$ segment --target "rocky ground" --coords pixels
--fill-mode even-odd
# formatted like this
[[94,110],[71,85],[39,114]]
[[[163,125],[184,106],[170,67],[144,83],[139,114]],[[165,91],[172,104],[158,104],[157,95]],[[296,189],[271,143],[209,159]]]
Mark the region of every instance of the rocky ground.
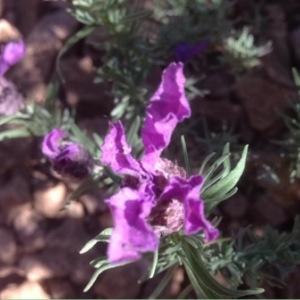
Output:
[[[89,261],[106,252],[102,244],[83,256],[78,253],[82,246],[102,229],[113,224],[108,210],[103,201],[103,194],[97,193],[82,197],[65,211],[61,209],[67,198],[77,186],[56,179],[49,171],[49,166],[42,158],[40,151],[40,138],[3,141],[0,145],[0,298],[20,299],[69,298],[144,298],[150,295],[160,278],[138,285],[136,281],[144,268],[141,263],[105,272],[87,294],[82,292],[93,271],[89,266]],[[242,226],[253,224],[256,230],[268,223],[281,230],[289,230],[300,208],[300,186],[298,181],[291,185],[288,180],[287,168],[278,169],[280,184],[275,185],[267,176],[265,165],[276,165],[281,159],[271,144],[265,142],[279,137],[285,129],[282,119],[274,110],[289,112],[288,99],[295,98],[296,92],[291,73],[291,65],[300,66],[300,11],[300,6],[291,0],[281,4],[267,4],[265,12],[270,21],[266,37],[272,40],[274,51],[263,58],[262,68],[238,77],[228,69],[212,70],[200,86],[212,92],[206,97],[193,100],[193,115],[205,115],[213,126],[222,119],[238,128],[241,143],[249,143],[252,149],[248,159],[248,167],[240,185],[241,189],[235,196],[221,205],[217,213],[223,216],[222,226],[224,235],[232,235]],[[27,56],[6,75],[11,79],[29,99],[34,99],[38,102],[44,99],[47,84],[50,80],[57,54],[65,42],[79,27],[75,20],[64,11],[65,6],[61,1],[18,0],[4,0],[3,17],[13,23],[24,35],[27,46]],[[106,131],[106,120],[98,117],[109,114],[112,104],[104,93],[105,85],[93,83],[92,62],[89,49],[79,46],[62,59],[62,71],[66,80],[61,92],[62,100],[69,106],[77,106],[79,124],[88,130],[97,132],[102,136]],[[300,273],[299,267],[291,275],[285,289],[267,288],[266,298],[300,298],[298,280]],[[187,279],[180,268],[169,285],[160,296],[164,298],[176,297]]]

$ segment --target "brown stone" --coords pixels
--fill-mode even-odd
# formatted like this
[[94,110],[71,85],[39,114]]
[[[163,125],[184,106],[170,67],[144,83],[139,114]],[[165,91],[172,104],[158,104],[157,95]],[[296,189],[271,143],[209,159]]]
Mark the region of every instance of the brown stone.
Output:
[[29,190],[29,185],[24,177],[13,172],[8,180],[4,182],[0,182],[0,210],[2,213],[3,218],[6,224],[10,224],[15,219],[17,214],[22,210],[28,207],[28,202],[32,202],[31,201]]
[[287,17],[283,8],[282,4],[268,4],[265,6],[265,10],[268,20],[268,29],[266,33],[268,39],[272,40],[272,51],[266,55],[261,58],[262,62],[262,66],[264,71],[271,80],[277,84],[287,87],[293,88],[294,86],[291,70],[292,64],[291,54],[289,42],[289,34],[288,30]]
[[64,279],[53,279],[45,280],[44,285],[47,292],[51,297],[53,299],[72,299],[77,298],[74,288],[70,282],[68,280]]
[[285,288],[285,293],[283,294],[287,295],[284,297],[287,299],[298,299],[300,294],[299,275],[300,277],[300,266],[297,266],[291,273],[288,277],[286,281],[287,284]]
[[263,222],[266,223],[270,224],[274,228],[278,227],[283,224],[288,220],[288,217],[284,210],[277,204],[273,197],[269,194],[263,194],[257,199],[254,207],[256,212],[255,213],[256,218],[260,216],[261,217]]
[[[88,213],[89,214],[94,214],[97,212],[101,211],[101,207],[99,204],[101,201],[94,196],[90,195],[85,195],[81,197],[80,198],[80,202],[81,202]],[[102,209],[103,210],[105,210],[104,206]]]
[[222,209],[232,218],[239,218],[243,216],[246,212],[248,207],[248,203],[246,197],[245,197],[240,193],[238,192],[230,198],[226,200],[222,203]]
[[94,270],[90,265],[90,262],[100,256],[106,255],[104,251],[101,252],[103,253],[96,251],[97,247],[84,254],[75,253],[74,256],[75,257],[74,266],[73,270],[70,275],[70,280],[74,283],[81,286],[85,286],[88,282],[93,274]]
[[[172,299],[177,298],[179,289],[181,286],[183,278],[182,274],[182,270],[179,269],[175,270],[171,279],[164,289],[163,289],[159,295],[157,295],[157,298],[162,299]],[[143,288],[141,291],[140,298],[145,298],[152,299],[150,298],[166,274],[166,271],[165,271],[148,280],[143,284]]]
[[221,69],[207,74],[205,79],[201,82],[200,86],[202,90],[208,91],[208,96],[215,97],[223,97],[229,94],[235,87],[236,82],[236,78],[234,74],[227,70],[223,70]]
[[241,120],[245,119],[243,109],[240,104],[231,103],[230,98],[224,98],[217,100],[205,99],[199,97],[194,99],[191,103],[191,107],[194,115],[198,115],[197,114],[205,116],[211,123],[209,125],[213,124],[215,127],[217,123],[220,127],[220,123],[226,124],[229,128],[237,126],[241,127]]
[[8,285],[4,290],[0,291],[0,298],[3,299],[49,299],[50,297],[45,291],[39,283],[30,281],[25,281],[25,282],[19,285],[16,284]]
[[79,202],[74,201],[72,204],[67,207],[66,208],[66,217],[77,219],[81,219],[85,216],[85,212],[83,204]]
[[7,286],[13,284],[19,284],[23,282],[25,278],[25,274],[19,269],[15,267],[11,266],[6,266],[0,265],[0,291],[1,291]]
[[34,194],[34,208],[41,214],[46,217],[52,218],[65,216],[66,212],[61,210],[63,207],[67,200],[67,191],[66,187],[63,183],[59,183],[54,186],[52,186],[46,189],[36,191]]
[[86,232],[84,225],[80,220],[72,219],[65,219],[59,226],[52,230],[47,233],[46,240],[47,245],[54,247],[59,247],[66,250],[71,251],[79,251],[82,247],[92,236]]
[[290,40],[292,49],[296,63],[300,66],[300,27],[295,28],[290,34]]
[[[113,107],[113,103],[112,98],[105,93],[105,92],[109,87],[107,83],[95,83],[95,76],[91,57],[86,56],[81,59],[75,58],[70,58],[66,59],[61,62],[61,69],[66,83],[63,87],[66,97],[67,102],[71,107],[77,106],[79,116],[87,118],[91,121],[91,118],[97,118],[97,122],[101,122],[100,115],[109,115],[110,111]],[[101,126],[95,132],[101,131]],[[101,121],[104,123],[105,119]]]
[[140,288],[138,281],[141,275],[139,268],[136,264],[130,264],[128,265],[108,270],[101,276],[95,284],[93,289],[98,297],[102,297],[106,298],[111,299],[137,298]]
[[34,254],[27,254],[22,257],[19,262],[19,268],[25,272],[26,276],[29,280],[36,281],[57,277],[62,277],[66,276],[70,273],[74,266],[74,261],[76,261],[76,258],[68,252],[60,248],[52,247],[46,247],[42,252]]
[[111,214],[108,210],[108,212],[106,212],[102,214],[101,215],[100,220],[101,228],[104,228],[113,227],[114,225],[113,219]]
[[260,76],[245,76],[239,80],[237,90],[238,97],[240,98],[252,128],[260,132],[270,134],[274,134],[284,126],[283,120],[276,111],[284,112],[288,108],[288,103],[287,99],[294,93],[293,90],[285,88],[269,81]]
[[16,233],[17,237],[19,241],[22,245],[25,252],[33,252],[42,249],[45,245],[45,221],[41,215],[37,212],[31,208],[22,210],[18,213],[13,223],[13,227]]
[[11,231],[2,227],[1,229],[0,227],[0,246],[1,244],[0,251],[0,262],[6,264],[13,264],[15,261],[17,257],[17,245],[14,237]]
[[73,258],[69,270],[72,270],[69,275],[72,282],[83,285],[87,284],[93,272],[92,268],[89,264],[90,261],[104,254],[104,251],[99,252],[104,245],[97,247],[96,248],[83,255],[79,254],[79,252],[85,244],[88,241],[96,235],[88,234],[82,222],[76,219],[67,219],[62,222],[61,225],[50,231],[49,232],[46,237],[46,242],[49,247],[57,249]]

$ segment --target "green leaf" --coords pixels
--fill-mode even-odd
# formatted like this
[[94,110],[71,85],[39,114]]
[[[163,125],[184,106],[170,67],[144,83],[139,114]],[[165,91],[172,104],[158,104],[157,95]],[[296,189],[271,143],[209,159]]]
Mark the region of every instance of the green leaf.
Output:
[[125,112],[128,105],[128,103],[129,97],[126,101],[126,98],[121,100],[123,101],[119,103],[118,103],[113,110],[112,110],[110,115],[116,120],[120,119],[120,118]]
[[1,141],[8,138],[14,138],[27,137],[32,135],[30,131],[28,129],[24,128],[19,128],[15,129],[11,129],[0,133],[0,141]]
[[300,86],[300,77],[298,72],[296,68],[292,68],[292,72],[293,78],[294,81],[296,86],[299,88]]
[[203,173],[203,175],[205,178],[205,182],[203,187],[202,190],[204,192],[206,185],[210,184],[209,183],[209,180],[210,178],[214,173],[224,162],[228,157],[230,155],[228,154],[224,155],[222,155],[208,170]]
[[79,253],[82,254],[87,252],[91,249],[99,242],[108,242],[110,238],[111,234],[113,230],[112,228],[107,228],[102,231],[93,239],[87,242],[83,248],[81,249]]
[[138,132],[141,125],[141,119],[138,115],[133,121],[128,132],[127,136],[127,140],[130,145],[133,145],[135,141],[135,140],[138,136]]
[[107,270],[110,269],[125,265],[131,263],[131,261],[127,261],[122,263],[114,264],[110,263],[108,260],[101,262],[101,267],[95,271],[89,282],[84,289],[84,292],[86,292],[90,289],[97,279],[101,274],[102,273]]
[[11,116],[1,116],[0,119],[0,125],[2,125],[8,123],[9,123],[14,120],[19,118],[19,116],[17,115],[13,115]]
[[209,272],[207,268],[202,259],[203,252],[202,254],[200,250],[193,247],[183,239],[182,244],[182,253],[181,257],[185,268],[192,285],[198,297],[206,299],[229,299],[242,297],[261,293],[265,290],[259,288],[255,289],[243,290],[236,290],[227,288],[218,283],[214,278]]
[[153,260],[151,268],[149,275],[149,278],[153,278],[154,277],[158,262],[159,255],[159,251],[157,249],[153,254]]
[[245,168],[246,161],[248,149],[248,145],[244,147],[244,148],[240,159],[233,170],[228,173],[228,166],[229,168],[228,162],[225,163],[225,167],[224,169],[228,174],[224,177],[222,176],[219,181],[214,184],[210,186],[202,192],[201,197],[206,201],[207,211],[211,211],[218,203],[227,198],[227,194],[235,192],[234,188],[242,175]]
[[229,143],[226,143],[223,150],[223,155],[228,155],[226,160],[224,160],[223,164],[224,168],[223,177],[224,177],[229,174],[231,167],[230,159],[229,155],[230,155]]
[[203,175],[204,170],[208,162],[215,154],[216,153],[212,153],[210,154],[206,157],[202,163],[202,164],[199,170],[199,175]]
[[105,256],[101,256],[103,257],[100,257],[91,261],[90,264],[93,267],[97,269],[102,267],[107,261],[107,257]]
[[81,144],[82,144],[92,153],[94,153],[97,149],[96,150],[96,145],[90,140],[74,122],[72,122],[71,126],[71,130]]
[[58,94],[60,85],[58,76],[56,75],[58,74],[54,74],[47,88],[46,97],[44,104],[44,106],[47,110],[52,111],[54,110],[55,102],[56,99]]
[[181,137],[181,144],[184,158],[186,170],[188,175],[192,174],[191,173],[191,170],[188,156],[186,143],[185,140],[184,136],[182,134]]

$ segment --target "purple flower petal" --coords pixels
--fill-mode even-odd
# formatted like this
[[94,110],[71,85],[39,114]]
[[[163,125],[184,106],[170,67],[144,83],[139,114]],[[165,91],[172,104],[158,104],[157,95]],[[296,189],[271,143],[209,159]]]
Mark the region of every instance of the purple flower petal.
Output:
[[14,42],[10,42],[3,47],[2,52],[0,56],[0,76],[3,76],[6,71],[13,65],[15,64],[22,59],[25,54],[25,44],[22,39],[21,41]]
[[85,178],[92,174],[94,164],[93,159],[91,155],[86,148],[78,144],[72,143],[62,146],[58,155],[54,158],[52,160],[53,167],[58,173],[69,176],[76,179],[80,180]]
[[111,167],[113,171],[122,174],[126,174],[135,175],[141,171],[141,167],[139,162],[134,159],[131,155],[131,148],[126,141],[126,138],[123,126],[121,122],[114,123],[116,124],[110,123],[110,130],[105,139],[101,148],[102,154],[101,162]]
[[60,151],[60,142],[65,136],[66,138],[66,134],[64,131],[57,129],[53,129],[52,131],[45,136],[43,141],[42,144],[42,150],[43,154],[47,156],[52,159],[59,155]]
[[118,193],[114,195],[106,201],[111,209],[115,224],[108,248],[108,257],[110,262],[115,263],[122,262],[128,260],[135,260],[141,257],[141,253],[154,251],[158,248],[159,242],[158,237],[146,221],[146,217],[150,214],[153,203],[153,199],[150,199],[150,194],[144,194],[129,188],[122,188]]
[[178,177],[174,177],[170,179],[169,184],[165,189],[161,196],[160,201],[164,201],[172,199],[176,199],[182,201],[184,205],[184,210],[185,214],[184,219],[184,224],[185,234],[188,235],[196,234],[201,230],[203,230],[205,234],[205,242],[210,241],[216,239],[218,235],[218,230],[212,226],[212,224],[205,218],[204,209],[204,204],[203,200],[199,199],[200,194],[200,190],[203,183],[203,176],[191,176],[190,178],[186,179]]
[[145,153],[142,162],[153,168],[162,151],[168,146],[172,134],[178,122],[183,120],[191,115],[191,112],[189,104],[184,92],[185,78],[183,74],[183,63],[172,63],[163,71],[162,81],[158,89],[150,100],[150,103],[147,109],[144,127],[141,134],[145,148]]
[[219,236],[219,231],[205,218],[204,209],[204,204],[203,200],[199,199],[191,198],[187,198],[185,201],[185,226],[184,224],[185,230],[185,234],[190,235],[194,234],[202,230],[204,231],[205,237],[204,241],[207,242],[215,240]]

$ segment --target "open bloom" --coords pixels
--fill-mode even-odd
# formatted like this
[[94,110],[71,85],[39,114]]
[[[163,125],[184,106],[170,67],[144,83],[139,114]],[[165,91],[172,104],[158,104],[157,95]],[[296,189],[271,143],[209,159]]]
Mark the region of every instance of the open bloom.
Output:
[[204,203],[200,198],[200,190],[203,183],[203,177],[198,175],[187,177],[185,171],[173,162],[161,157],[162,151],[168,146],[172,133],[179,122],[190,116],[191,112],[188,101],[184,93],[184,86],[183,63],[172,63],[164,71],[161,84],[150,100],[150,104],[147,108],[145,121],[141,134],[145,149],[143,157],[138,161],[131,154],[131,148],[126,141],[126,137],[121,122],[115,123],[110,123],[110,129],[102,146],[102,163],[111,167],[114,172],[125,175],[121,189],[106,201],[112,213],[114,220],[114,227],[108,249],[108,257],[111,262],[119,262],[138,259],[142,253],[157,250],[160,236],[176,232],[183,228],[186,235],[194,234],[202,230],[205,234],[205,240],[209,241],[214,239],[218,236],[218,232],[204,216]]
[[42,150],[43,154],[47,156],[51,161],[53,167],[55,171],[62,175],[68,176],[68,177],[80,180],[92,174],[93,168],[93,159],[91,155],[86,148],[79,144],[64,140],[67,136],[65,132],[58,129],[54,129],[45,136],[42,145]]

